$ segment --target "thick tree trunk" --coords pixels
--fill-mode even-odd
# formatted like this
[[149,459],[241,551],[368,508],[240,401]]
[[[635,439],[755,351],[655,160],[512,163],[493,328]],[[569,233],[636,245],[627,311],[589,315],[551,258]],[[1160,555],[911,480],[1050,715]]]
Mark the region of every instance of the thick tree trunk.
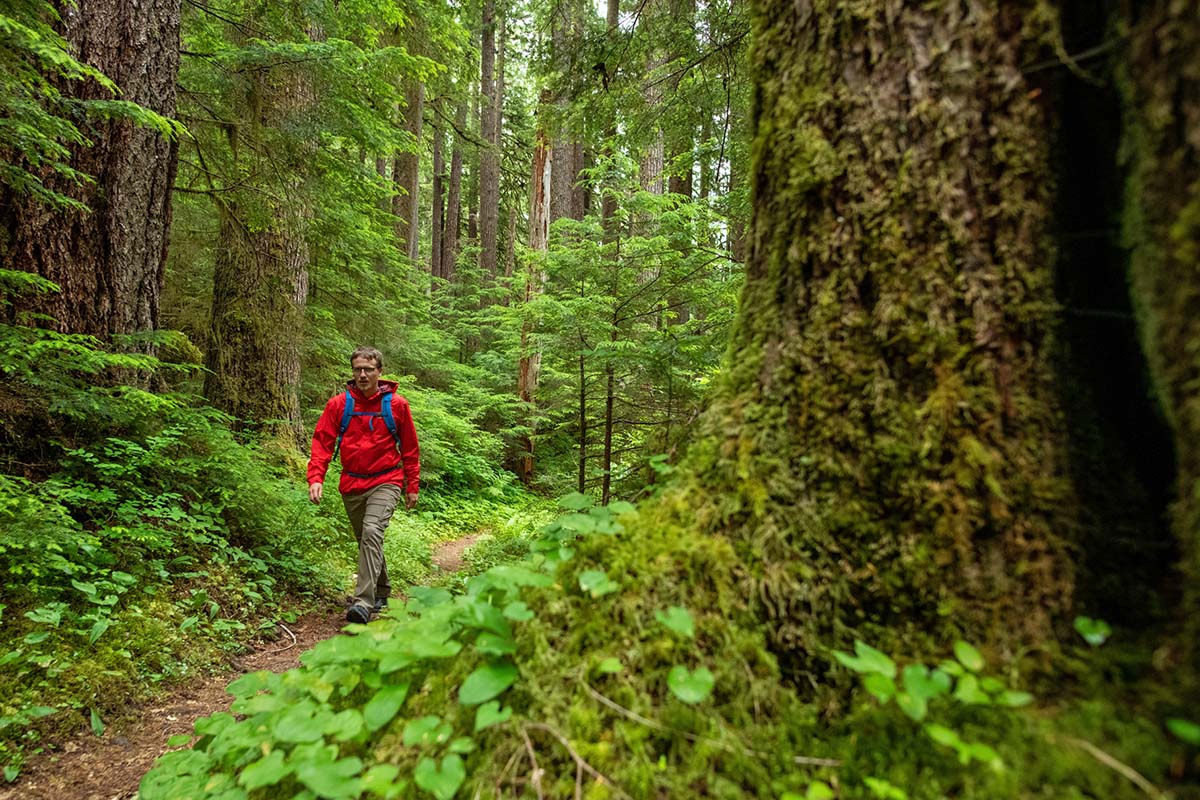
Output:
[[1180,545],[1184,589],[1182,649],[1193,682],[1200,674],[1200,347],[1200,218],[1200,1],[1128,3],[1122,19],[1130,38],[1119,84],[1124,94],[1126,129],[1123,146],[1129,163],[1124,235],[1130,249],[1130,278],[1132,297],[1156,395],[1174,435],[1177,470],[1177,500],[1171,511],[1172,525]]
[[774,647],[789,671],[820,669],[827,645],[906,634],[904,652],[938,647],[957,634],[1007,654],[1051,636],[1051,624],[1070,608],[1073,578],[1067,551],[1076,509],[1063,466],[1063,434],[1051,372],[1053,315],[1046,121],[1020,68],[1036,36],[1022,3],[996,8],[944,2],[879,7],[872,19],[838,2],[768,1],[757,4],[755,109],[754,215],[741,309],[720,389],[689,460],[704,497],[718,498],[718,508],[700,514],[737,541],[748,561],[746,594],[770,623]]
[[499,106],[495,76],[496,37],[495,0],[484,0],[482,22],[481,73],[481,136],[479,184],[480,196],[480,265],[484,277],[495,281],[498,257],[497,248],[499,217]]
[[424,85],[418,80],[414,79],[407,85],[405,93],[404,128],[413,138],[413,151],[400,154],[394,159],[393,176],[397,192],[393,197],[392,212],[395,218],[395,233],[399,249],[415,262],[419,259],[419,182],[420,146],[424,108]]
[[[171,191],[177,164],[177,142],[126,120],[95,120],[81,126],[95,144],[73,148],[70,167],[95,178],[92,184],[76,184],[56,175],[46,179],[47,187],[85,203],[92,211],[55,210],[0,186],[0,259],[8,267],[37,273],[59,285],[61,293],[18,298],[6,313],[13,320],[39,313],[53,317],[56,331],[92,334],[102,339],[157,328],[171,213]],[[180,0],[85,0],[61,6],[63,37],[72,45],[79,60],[101,70],[121,89],[121,100],[132,101],[168,117],[176,115],[176,83],[179,64]],[[108,92],[91,82],[62,82],[63,94],[84,99],[112,99]]]
[[240,424],[283,421],[283,430],[300,437],[300,411],[297,391],[300,369],[299,347],[308,289],[308,249],[300,233],[300,219],[278,219],[274,230],[250,231],[236,215],[236,209],[220,206],[221,228],[215,263],[213,301],[204,393],[212,405],[234,416]]

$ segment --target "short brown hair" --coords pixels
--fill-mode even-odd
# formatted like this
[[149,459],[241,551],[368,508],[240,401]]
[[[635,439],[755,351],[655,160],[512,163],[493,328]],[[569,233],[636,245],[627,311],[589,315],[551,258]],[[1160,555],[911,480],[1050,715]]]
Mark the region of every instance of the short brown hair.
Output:
[[382,370],[383,366],[383,357],[381,352],[377,349],[373,347],[363,345],[356,348],[350,355],[350,363],[353,367],[353,361],[358,358],[367,358],[373,360],[377,369]]

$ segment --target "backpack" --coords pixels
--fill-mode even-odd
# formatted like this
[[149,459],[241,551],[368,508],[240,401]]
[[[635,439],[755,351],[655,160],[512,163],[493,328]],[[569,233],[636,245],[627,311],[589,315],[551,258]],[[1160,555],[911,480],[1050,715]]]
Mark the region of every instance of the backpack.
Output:
[[[379,411],[367,412],[354,410],[354,399],[349,389],[345,391],[345,406],[339,426],[336,444],[333,455],[337,457],[340,451],[340,446],[344,435],[352,418],[356,416],[363,416],[371,418],[381,418],[399,449],[401,442],[394,419],[392,404],[393,392],[382,392]],[[375,473],[365,474],[348,472],[344,473],[354,477],[365,478],[376,477],[394,471],[398,466]],[[373,419],[369,419],[369,426],[373,431]]]

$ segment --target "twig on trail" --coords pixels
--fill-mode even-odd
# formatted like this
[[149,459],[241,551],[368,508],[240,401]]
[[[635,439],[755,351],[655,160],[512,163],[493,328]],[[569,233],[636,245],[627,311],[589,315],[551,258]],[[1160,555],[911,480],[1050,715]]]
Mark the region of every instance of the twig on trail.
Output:
[[1164,800],[1167,796],[1162,792],[1147,779],[1131,767],[1115,758],[1098,747],[1085,740],[1072,737],[1066,737],[1065,741],[1080,747],[1099,762],[1125,777],[1141,789],[1148,795],[1160,800]]
[[587,772],[609,787],[620,796],[632,800],[630,796],[610,779],[591,765],[578,754],[563,735],[551,726],[545,723],[529,722],[522,727],[522,734],[526,741],[529,741],[526,729],[540,730],[548,733],[556,739],[567,751],[576,764],[576,798],[580,798],[582,794],[582,771]]
[[530,779],[539,800],[544,800],[544,796],[541,785],[541,781],[542,771],[539,767],[533,746],[524,726],[520,726],[519,730],[523,740],[532,768]]
[[298,645],[298,641],[296,635],[284,624],[281,622],[277,625],[284,630],[292,639],[292,643],[282,648],[266,651],[272,654],[284,652]]
[[[772,759],[772,754],[732,745],[720,740],[702,736],[665,725],[640,715],[633,711],[622,706],[596,690],[581,678],[580,682],[588,693],[595,699],[616,712],[634,721],[652,728],[680,736],[695,742],[703,742],[729,751],[762,759]],[[840,767],[843,763],[837,759],[833,759],[798,755],[791,758],[792,763],[813,766]]]

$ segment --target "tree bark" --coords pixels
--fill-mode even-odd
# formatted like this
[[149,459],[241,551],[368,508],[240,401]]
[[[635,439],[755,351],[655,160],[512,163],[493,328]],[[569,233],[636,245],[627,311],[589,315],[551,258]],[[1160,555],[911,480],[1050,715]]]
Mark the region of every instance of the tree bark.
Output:
[[413,150],[396,156],[393,165],[393,176],[396,192],[393,197],[392,210],[398,247],[415,263],[419,257],[419,180],[420,146],[424,108],[424,87],[421,81],[414,79],[407,84],[405,93],[404,128],[413,138]]
[[[14,320],[49,314],[54,321],[37,321],[61,332],[86,333],[107,340],[114,334],[128,334],[157,328],[171,213],[171,192],[177,164],[177,141],[123,119],[90,121],[84,128],[94,143],[89,147],[73,147],[71,167],[96,179],[94,183],[77,184],[55,175],[45,179],[48,188],[86,204],[92,210],[52,209],[0,186],[0,258],[6,266],[35,273],[59,285],[60,293],[17,298],[5,314]],[[120,99],[137,103],[172,119],[176,113],[176,86],[179,63],[180,0],[83,0],[78,5],[62,4],[62,33],[80,61],[100,69],[121,89]],[[88,100],[112,98],[107,91],[93,82],[59,82],[63,95]]]
[[1183,588],[1181,650],[1193,687],[1200,678],[1200,348],[1200,273],[1200,120],[1200,1],[1126,3],[1121,19],[1130,40],[1118,83],[1125,107],[1125,134],[1122,147],[1130,164],[1123,235],[1130,249],[1130,281],[1132,297],[1156,397],[1174,434],[1178,497],[1169,514],[1180,547]]
[[688,457],[701,497],[719,498],[719,508],[698,513],[737,542],[748,566],[745,593],[769,627],[781,665],[794,676],[820,670],[829,645],[904,635],[903,652],[935,651],[962,634],[1001,655],[1052,637],[1052,623],[1069,610],[1074,576],[1067,550],[1077,511],[1064,467],[1064,436],[1052,373],[1052,252],[1047,233],[1052,182],[1047,162],[1048,123],[1020,69],[1037,45],[1023,5],[966,9],[954,1],[879,7],[866,18],[840,3],[765,0],[756,6],[754,62],[760,77],[755,96],[754,214],[741,308],[717,397],[703,420],[704,437]]
[[[462,192],[463,151],[468,145],[461,136],[456,133],[453,138],[454,146],[451,160],[446,217],[446,225],[443,243],[442,262],[443,276],[447,282],[453,282],[459,246],[459,236],[462,226],[461,200]],[[467,102],[464,97],[459,102],[456,112],[456,131],[465,131],[467,119]]]
[[482,22],[481,71],[481,136],[479,184],[480,196],[480,266],[484,276],[493,281],[496,277],[498,257],[497,248],[499,217],[499,105],[495,72],[496,39],[495,0],[484,0]]
[[443,150],[445,135],[440,126],[435,126],[433,133],[433,171],[431,192],[432,198],[431,223],[430,276],[436,280],[444,279],[442,262],[444,230],[445,200],[445,162]]
[[[536,137],[531,176],[530,247],[533,253],[526,276],[525,303],[529,303],[540,293],[545,279],[540,260],[547,251],[550,219],[550,188],[551,176],[550,145],[544,130],[539,128]],[[532,484],[534,470],[533,441],[536,396],[540,373],[541,353],[532,343],[533,323],[528,317],[522,323],[520,338],[520,352],[518,368],[518,397],[527,409],[527,426],[530,432],[520,437],[520,453],[518,459],[518,477],[525,486]],[[543,92],[543,100],[547,99],[547,93]]]

